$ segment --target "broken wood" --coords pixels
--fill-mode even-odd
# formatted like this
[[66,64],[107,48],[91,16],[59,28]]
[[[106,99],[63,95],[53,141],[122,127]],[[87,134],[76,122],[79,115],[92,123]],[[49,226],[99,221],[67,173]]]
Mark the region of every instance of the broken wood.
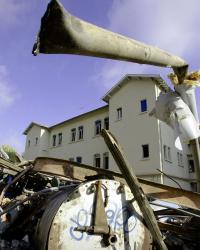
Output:
[[110,132],[109,132],[104,129],[103,129],[101,133],[105,141],[105,142],[109,149],[121,172],[124,177],[140,208],[143,215],[148,228],[150,231],[155,242],[159,248],[163,250],[167,249],[163,239],[155,217],[148,201],[138,181],[136,176],[133,171],[133,170],[125,156],[123,151]]

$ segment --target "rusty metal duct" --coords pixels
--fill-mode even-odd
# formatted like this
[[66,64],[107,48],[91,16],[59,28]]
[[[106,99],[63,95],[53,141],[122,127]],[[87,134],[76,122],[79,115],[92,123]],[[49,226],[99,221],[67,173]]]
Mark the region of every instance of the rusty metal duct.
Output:
[[147,64],[165,67],[172,67],[177,75],[179,76],[179,81],[183,80],[187,71],[188,65],[184,60],[165,51],[160,49],[137,41],[115,33],[109,31],[86,22],[78,18],[73,16],[67,12],[58,0],[52,0],[48,5],[47,10],[41,21],[41,26],[36,43],[34,45],[33,50],[33,54],[36,55],[39,53],[56,54],[73,54],[98,57],[107,58],[132,62],[143,64]]

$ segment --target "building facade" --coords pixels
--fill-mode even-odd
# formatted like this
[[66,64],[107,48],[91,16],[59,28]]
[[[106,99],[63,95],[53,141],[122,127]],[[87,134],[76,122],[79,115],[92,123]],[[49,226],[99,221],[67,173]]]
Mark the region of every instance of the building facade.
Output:
[[[24,155],[26,159],[32,160],[39,156],[53,157],[70,160],[102,168],[118,171],[116,164],[102,138],[100,134],[102,128],[108,129],[116,138],[122,147],[137,176],[153,181],[173,186],[195,191],[196,187],[193,159],[192,159],[188,145],[180,142],[174,132],[170,127],[154,118],[148,115],[153,108],[161,89],[167,86],[159,75],[127,75],[120,81],[102,98],[106,105],[98,109],[88,112],[50,127],[48,127],[32,122],[24,132],[26,136],[26,143]],[[178,149],[175,145],[179,145]]]

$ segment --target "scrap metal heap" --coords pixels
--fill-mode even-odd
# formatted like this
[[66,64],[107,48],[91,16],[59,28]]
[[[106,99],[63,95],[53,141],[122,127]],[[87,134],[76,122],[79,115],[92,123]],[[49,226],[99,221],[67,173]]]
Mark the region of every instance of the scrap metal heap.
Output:
[[[195,193],[136,178],[133,171],[134,167],[130,165],[124,155],[122,150],[114,138],[110,133],[103,130],[102,134],[106,143],[122,174],[116,173],[111,171],[84,165],[64,160],[48,158],[38,158],[34,161],[16,165],[12,164],[4,159],[0,158],[1,173],[0,186],[1,195],[0,196],[1,215],[0,230],[0,249],[9,249],[68,250],[81,248],[86,249],[176,249],[200,249],[200,195]],[[182,59],[162,50],[108,31],[97,27],[71,15],[63,7],[58,0],[51,0],[42,19],[40,31],[33,49],[33,54],[43,53],[52,54],[74,54],[107,58],[165,67],[172,67],[178,82],[181,86],[187,76],[188,64]],[[195,134],[195,150],[199,153],[198,135]],[[200,155],[197,154],[196,163],[200,162]],[[195,113],[195,107],[191,111]]]
[[[156,244],[148,228],[136,197],[131,192],[126,181],[121,174],[65,160],[40,157],[31,162],[27,162],[20,165],[14,165],[0,157],[1,175],[0,188],[1,192],[0,199],[1,210],[0,235],[0,249],[64,249],[77,249],[81,246],[88,249],[155,249]],[[200,227],[200,194],[178,189],[144,180],[138,179],[144,195],[151,204],[165,243],[168,249],[200,249],[199,231]]]

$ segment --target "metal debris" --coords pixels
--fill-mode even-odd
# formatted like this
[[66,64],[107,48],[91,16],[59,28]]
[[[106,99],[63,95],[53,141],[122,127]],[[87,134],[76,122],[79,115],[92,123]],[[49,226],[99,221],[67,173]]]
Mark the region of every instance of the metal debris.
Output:
[[[2,194],[0,217],[0,249],[15,249],[48,250],[59,249],[68,250],[83,243],[81,246],[86,249],[92,249],[91,247],[94,243],[97,249],[109,249],[110,245],[117,249],[134,249],[135,245],[139,249],[151,249],[154,244],[149,230],[146,227],[142,213],[138,205],[130,191],[126,182],[120,174],[107,170],[97,168],[64,160],[48,158],[39,158],[22,167],[16,166],[1,159],[0,166],[2,170],[0,190]],[[154,209],[154,213],[166,245],[170,249],[199,249],[200,245],[199,235],[200,223],[200,195],[198,194],[139,179],[140,184],[149,201],[158,203],[165,208]],[[163,205],[163,200],[177,203],[178,209],[173,206]],[[58,242],[62,243],[62,247],[58,248]],[[92,217],[96,210],[97,209],[96,217]],[[9,173],[4,174],[4,169]],[[19,171],[12,171],[16,168]],[[133,238],[136,231],[137,233]]]

